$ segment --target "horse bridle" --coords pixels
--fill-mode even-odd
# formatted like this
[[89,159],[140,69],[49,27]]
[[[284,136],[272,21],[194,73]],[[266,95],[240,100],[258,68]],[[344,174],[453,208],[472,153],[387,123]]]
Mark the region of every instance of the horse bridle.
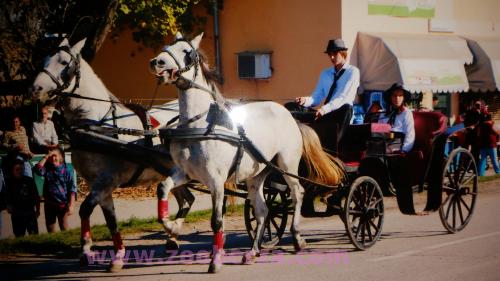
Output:
[[[178,68],[177,72],[174,74],[177,76],[177,80],[173,83],[181,90],[186,90],[194,86],[192,84],[196,79],[198,74],[198,70],[200,62],[200,58],[198,53],[190,41],[183,38],[179,38],[172,45],[166,46],[162,49],[161,53],[167,53],[174,61]],[[186,42],[191,48],[190,52],[186,52],[185,62],[186,61],[184,68],[179,61],[169,49],[170,46],[174,45],[179,42]],[[193,78],[190,80],[181,75],[189,70],[194,66],[194,71]]]
[[[186,90],[191,88],[195,88],[206,92],[210,94],[215,102],[221,109],[226,106],[226,102],[224,98],[219,94],[215,90],[214,86],[212,84],[212,90],[195,83],[198,73],[198,69],[200,66],[200,56],[195,48],[190,41],[183,38],[179,38],[181,39],[176,39],[172,45],[165,46],[160,53],[167,53],[174,61],[179,69],[175,74],[177,78],[174,84],[178,89],[182,90]],[[186,59],[189,59],[189,63],[182,67],[178,59],[174,55],[168,48],[174,45],[179,42],[186,42],[190,46],[192,50],[190,52],[186,52]],[[195,67],[193,77],[191,80],[183,76],[182,74],[190,70],[193,67]]]
[[71,59],[65,67],[61,72],[61,77],[62,83],[51,73],[48,70],[44,69],[41,71],[44,73],[56,84],[56,89],[49,91],[48,93],[50,97],[63,93],[70,86],[73,79],[75,79],[75,82],[73,88],[69,93],[73,94],[79,86],[80,80],[80,55],[74,56],[68,46],[60,46],[55,52],[64,51],[69,55]]
[[[63,51],[69,55],[71,59],[61,72],[61,76],[62,84],[54,75],[44,68],[42,71],[44,73],[57,85],[56,89],[50,90],[48,94],[50,98],[57,96],[57,98],[67,97],[72,98],[83,99],[97,101],[108,102],[110,103],[110,107],[107,112],[98,123],[99,125],[103,125],[110,114],[112,116],[113,126],[117,128],[116,115],[116,103],[120,103],[114,101],[82,96],[78,94],[75,94],[75,92],[79,87],[80,80],[81,76],[80,67],[80,56],[78,53],[76,56],[71,53],[69,46],[61,46],[56,49],[56,52]],[[70,86],[74,78],[75,80],[74,86],[70,92],[65,92]]]

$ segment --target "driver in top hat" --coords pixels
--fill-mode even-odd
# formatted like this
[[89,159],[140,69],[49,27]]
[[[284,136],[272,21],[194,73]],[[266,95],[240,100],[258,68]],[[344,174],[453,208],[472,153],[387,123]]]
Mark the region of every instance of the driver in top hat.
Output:
[[319,106],[323,100],[323,105],[316,111],[315,116],[316,123],[328,123],[335,122],[338,126],[338,130],[337,141],[340,140],[345,129],[349,125],[353,112],[353,104],[360,81],[359,69],[351,65],[347,61],[347,47],[342,39],[338,38],[333,40],[329,40],[325,53],[326,53],[333,66],[323,70],[320,75],[319,81],[310,97],[297,97],[296,102],[301,105],[307,107],[312,107]]

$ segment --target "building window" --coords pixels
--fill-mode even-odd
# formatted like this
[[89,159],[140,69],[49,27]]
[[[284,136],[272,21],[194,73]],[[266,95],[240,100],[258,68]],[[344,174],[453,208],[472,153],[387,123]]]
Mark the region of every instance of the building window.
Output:
[[254,52],[247,51],[243,52],[237,53],[238,59],[237,61],[238,65],[238,77],[241,79],[268,79],[272,76],[271,57],[271,52]]

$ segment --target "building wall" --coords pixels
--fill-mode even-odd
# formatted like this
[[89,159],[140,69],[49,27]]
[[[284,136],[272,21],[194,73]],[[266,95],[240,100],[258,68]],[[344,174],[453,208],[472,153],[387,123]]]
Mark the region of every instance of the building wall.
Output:
[[[435,17],[430,21],[440,21],[452,26],[454,31],[446,34],[466,35],[500,37],[500,1],[496,0],[478,0],[474,1],[464,0],[436,0],[435,13]],[[399,17],[395,17],[383,15],[368,15],[368,4],[369,0],[342,0],[342,36],[349,48],[353,46],[356,38],[357,32],[387,32],[413,34],[425,34],[434,33],[429,31],[429,19],[423,18]],[[458,93],[451,93],[451,109],[450,120],[452,124],[458,119],[459,111],[458,106],[459,98]],[[432,92],[425,92],[423,97],[422,106],[432,109]]]
[[[314,3],[298,0],[256,0],[252,1],[240,0],[225,0],[223,9],[220,15],[223,74],[225,82],[222,88],[225,96],[243,98],[273,99],[283,102],[299,96],[310,95],[322,69],[331,65],[328,59],[323,53],[328,39],[340,37],[341,31],[340,21],[341,17],[340,0],[315,0]],[[271,61],[273,70],[272,77],[268,80],[240,80],[237,75],[237,51],[272,51]]]
[[[496,0],[477,0],[473,1],[465,0],[436,0],[435,16],[432,20],[447,21],[453,25],[455,30],[452,34],[464,35],[487,36],[491,36],[500,37],[500,1]],[[378,32],[411,33],[425,34],[429,33],[429,20],[425,18],[395,17],[383,15],[368,15],[368,4],[369,0],[342,0],[342,36],[349,47],[353,47],[357,32]]]
[[[225,96],[239,98],[273,99],[284,102],[298,96],[309,95],[316,84],[319,73],[324,68],[330,66],[330,62],[323,53],[328,39],[342,36],[350,50],[358,31],[377,32],[428,33],[428,20],[419,18],[403,18],[384,16],[368,15],[368,0],[315,0],[314,3],[298,0],[224,0],[224,8],[220,13],[222,64],[224,83],[221,88]],[[131,32],[126,30],[120,33],[118,38],[108,37],[92,63],[93,68],[112,92],[119,97],[125,99],[145,99],[147,104],[152,96],[156,85],[155,79],[148,71],[148,61],[156,55],[155,51],[140,46],[132,40]],[[466,34],[500,36],[500,0],[437,0],[436,11],[436,20],[454,20],[456,34]],[[237,77],[237,51],[273,51],[272,58],[273,76],[267,80],[242,80]],[[197,13],[208,17],[202,47],[207,53],[210,64],[214,65],[213,17],[208,15],[204,5],[198,5]],[[160,86],[156,99],[176,98],[176,89],[172,86]]]
[[[155,56],[154,50],[143,47],[133,41],[132,34],[128,29],[120,33],[118,37],[113,38],[110,34],[92,62],[91,65],[94,70],[111,92],[123,100],[134,99],[146,99],[151,98],[156,86],[156,82],[154,76],[149,73],[148,66],[149,60]],[[172,97],[176,94],[165,87],[160,87],[157,96],[160,98]]]
[[[91,65],[94,70],[111,92],[124,101],[142,102],[144,105],[148,105],[154,94],[156,87],[156,79],[149,71],[149,61],[158,54],[159,50],[154,50],[144,47],[133,40],[131,30],[124,30],[116,37],[109,35],[101,48],[97,53]],[[167,100],[177,98],[177,91],[174,85],[160,85],[155,99],[157,103],[161,103]],[[201,48],[206,51],[209,61],[213,61],[213,39],[211,31],[204,37]],[[165,43],[172,42],[173,38],[165,38]],[[208,24],[206,30],[212,30],[211,24]]]

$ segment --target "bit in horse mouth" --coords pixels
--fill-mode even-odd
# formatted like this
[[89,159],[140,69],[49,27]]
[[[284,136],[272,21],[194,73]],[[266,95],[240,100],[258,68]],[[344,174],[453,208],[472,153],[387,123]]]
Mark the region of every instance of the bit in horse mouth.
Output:
[[156,74],[157,78],[159,78],[163,77],[163,73],[164,74],[166,70],[162,70],[162,71]]
[[169,79],[174,80],[175,80],[175,76],[177,72],[177,69],[167,69],[169,70],[165,70],[169,73]]

